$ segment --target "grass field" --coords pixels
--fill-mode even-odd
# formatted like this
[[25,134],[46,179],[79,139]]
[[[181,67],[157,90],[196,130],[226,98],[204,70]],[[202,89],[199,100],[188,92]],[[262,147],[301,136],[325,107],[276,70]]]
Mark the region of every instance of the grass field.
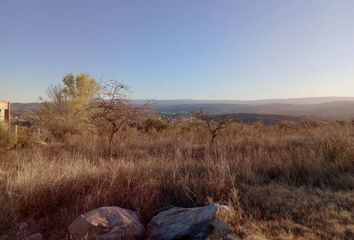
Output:
[[208,134],[202,126],[196,125],[172,126],[160,132],[143,133],[134,129],[128,129],[120,134],[114,146],[114,154],[111,159],[104,156],[105,141],[96,135],[72,136],[64,143],[56,143],[23,149],[9,150],[0,153],[0,239],[13,239],[18,223],[25,221],[30,223],[32,228],[44,233],[45,239],[67,239],[67,227],[76,216],[83,212],[97,207],[114,205],[139,211],[146,224],[158,209],[170,206],[200,206],[208,203],[215,202],[232,206],[237,212],[233,226],[243,239],[354,239],[354,126],[348,123],[324,123],[291,125],[285,124],[265,127],[260,124],[249,125],[234,124],[217,136],[216,144],[210,147]]

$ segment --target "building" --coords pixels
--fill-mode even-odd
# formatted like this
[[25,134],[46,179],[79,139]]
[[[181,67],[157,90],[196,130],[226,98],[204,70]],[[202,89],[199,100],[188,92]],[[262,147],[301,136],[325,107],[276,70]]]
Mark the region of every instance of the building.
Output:
[[1,101],[0,99],[0,124],[10,124],[10,102],[8,101]]

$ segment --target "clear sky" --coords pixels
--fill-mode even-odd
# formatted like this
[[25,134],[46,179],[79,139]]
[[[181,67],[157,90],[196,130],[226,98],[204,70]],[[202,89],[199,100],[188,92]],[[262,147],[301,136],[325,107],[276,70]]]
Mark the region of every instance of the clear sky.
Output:
[[129,85],[133,92],[132,98],[177,99],[250,99],[328,96],[354,96],[354,0],[190,0],[57,0],[0,0],[0,98],[23,102],[38,101],[38,96],[44,96],[48,86],[61,82],[63,76],[70,72],[75,73],[86,72],[98,79],[106,80],[115,79]]

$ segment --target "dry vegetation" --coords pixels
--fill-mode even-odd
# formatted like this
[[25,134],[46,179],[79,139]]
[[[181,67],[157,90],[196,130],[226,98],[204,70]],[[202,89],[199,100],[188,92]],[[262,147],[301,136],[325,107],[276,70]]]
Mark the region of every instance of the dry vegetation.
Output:
[[49,89],[49,101],[45,102],[36,119],[43,132],[42,138],[47,144],[34,144],[29,129],[19,131],[17,149],[11,148],[12,139],[6,130],[0,131],[1,138],[0,147],[7,148],[0,153],[0,239],[14,239],[18,223],[25,221],[30,223],[31,229],[44,233],[45,239],[68,239],[67,226],[79,214],[97,207],[114,205],[139,211],[146,224],[158,210],[171,206],[198,206],[213,202],[230,205],[237,213],[233,220],[233,227],[245,239],[354,239],[354,125],[343,122],[305,122],[298,124],[287,122],[272,126],[236,124],[227,119],[217,122],[204,113],[194,114],[198,121],[175,124],[166,124],[147,109],[131,105],[127,98],[127,88],[118,82],[100,83],[86,74],[73,75],[68,73],[63,80],[63,84]]
[[46,239],[67,239],[66,227],[80,213],[100,206],[113,205],[138,210],[146,222],[157,210],[170,206],[197,206],[212,202],[216,202],[229,205],[235,208],[238,214],[234,221],[234,226],[238,233],[246,239],[354,239],[354,127],[350,124],[329,123],[293,125],[288,123],[267,127],[260,124],[250,125],[233,124],[221,131],[213,146],[209,144],[210,138],[208,131],[201,124],[179,125],[170,125],[164,130],[147,132],[127,127],[114,142],[111,158],[106,156],[103,149],[107,146],[107,141],[96,134],[73,135],[64,142],[18,150],[11,150],[0,153],[0,231],[3,235],[2,239],[11,239],[19,222],[26,221],[43,233]]

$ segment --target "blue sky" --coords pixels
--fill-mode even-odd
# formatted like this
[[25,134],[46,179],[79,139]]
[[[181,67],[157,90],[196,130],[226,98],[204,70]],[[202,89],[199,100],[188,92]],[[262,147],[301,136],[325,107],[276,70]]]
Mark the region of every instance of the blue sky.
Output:
[[89,0],[0,0],[0,98],[23,102],[38,101],[38,96],[44,96],[48,86],[59,83],[65,74],[71,72],[75,74],[85,72],[98,79],[105,80],[116,79],[130,86],[133,98],[152,99],[250,99],[331,96],[354,96],[354,0],[243,0],[213,0],[154,0],[148,1],[128,0],[124,1],[112,0],[95,1]]

